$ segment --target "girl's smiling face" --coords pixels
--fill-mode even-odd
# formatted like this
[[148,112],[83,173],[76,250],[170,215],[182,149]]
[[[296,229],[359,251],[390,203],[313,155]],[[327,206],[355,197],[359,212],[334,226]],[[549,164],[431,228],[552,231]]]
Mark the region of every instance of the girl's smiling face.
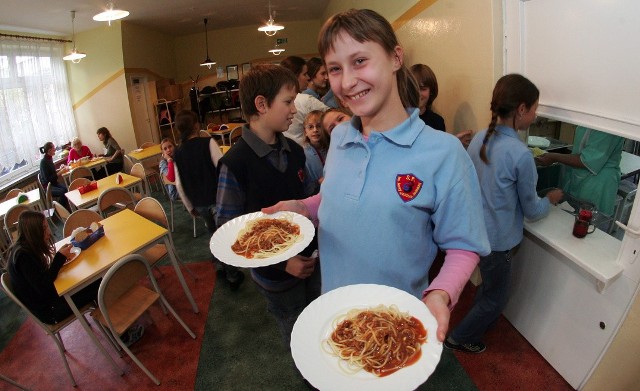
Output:
[[396,79],[396,72],[401,68],[402,48],[396,47],[395,52],[390,54],[378,43],[370,41],[358,42],[345,32],[341,32],[333,43],[333,48],[326,53],[325,60],[329,77],[329,81],[335,94],[344,102],[354,114],[360,116],[364,122],[378,118],[383,118],[388,107],[387,100],[394,97],[399,97]]
[[329,135],[330,135],[333,129],[339,124],[346,121],[348,121],[352,118],[348,115],[338,111],[333,111],[325,113],[323,118],[322,125]]

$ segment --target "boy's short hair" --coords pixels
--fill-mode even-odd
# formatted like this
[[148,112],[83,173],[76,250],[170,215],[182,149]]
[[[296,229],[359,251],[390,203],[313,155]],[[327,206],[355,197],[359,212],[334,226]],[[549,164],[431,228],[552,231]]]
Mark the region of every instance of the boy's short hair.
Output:
[[270,106],[282,87],[285,86],[291,87],[297,91],[298,80],[291,70],[279,65],[269,64],[259,64],[252,67],[248,73],[244,75],[240,82],[239,91],[242,110],[246,118],[250,118],[259,113],[255,104],[255,98],[258,96],[264,96],[268,105]]

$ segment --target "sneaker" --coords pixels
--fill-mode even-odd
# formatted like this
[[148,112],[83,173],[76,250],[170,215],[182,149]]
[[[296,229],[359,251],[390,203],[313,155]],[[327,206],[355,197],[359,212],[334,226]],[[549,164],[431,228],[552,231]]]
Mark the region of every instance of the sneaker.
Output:
[[231,292],[232,291],[237,291],[244,280],[245,277],[243,272],[238,272],[238,275],[236,280],[234,281],[230,281],[229,283]]
[[144,326],[140,325],[141,324],[136,324],[129,328],[121,337],[121,339],[126,346],[129,347],[139,340],[143,336],[144,332]]
[[486,347],[483,343],[480,342],[476,343],[472,343],[460,344],[452,342],[448,337],[444,342],[444,346],[449,349],[463,352],[476,354],[485,351]]

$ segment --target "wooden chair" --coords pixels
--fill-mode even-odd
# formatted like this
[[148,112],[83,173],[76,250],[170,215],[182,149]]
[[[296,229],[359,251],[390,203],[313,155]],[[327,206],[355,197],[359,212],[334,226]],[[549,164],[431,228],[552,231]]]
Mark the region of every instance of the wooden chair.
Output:
[[[47,186],[44,201],[43,199],[44,208],[45,208],[42,212],[46,218],[53,226],[53,227],[58,228],[54,220],[55,214],[55,210],[53,206],[52,187],[51,182]],[[52,232],[56,232],[56,230],[52,229]]]
[[32,210],[28,205],[17,204],[8,210],[4,217],[4,228],[8,238],[13,244],[17,236],[17,225],[20,214],[25,211]]
[[126,208],[133,210],[135,203],[134,195],[127,189],[120,187],[114,187],[104,190],[99,196],[97,205],[101,215],[105,218]]
[[207,138],[211,138],[211,135],[206,130],[202,130],[202,128],[199,132],[199,137]]
[[[142,363],[132,352],[121,339],[121,335],[145,312],[158,300],[163,304],[162,308],[165,313],[167,309],[194,340],[195,335],[179,316],[163,295],[152,272],[149,264],[145,258],[138,254],[132,254],[121,259],[112,266],[103,278],[98,293],[98,301],[99,309],[93,311],[92,316],[104,327],[108,328],[117,343],[157,386],[160,382]],[[151,281],[152,289],[139,284],[139,280],[146,276]]]
[[238,126],[231,130],[231,132],[229,134],[229,145],[232,145],[241,137],[242,133],[242,126]]
[[[143,162],[138,162],[145,168],[146,181],[149,190],[147,191],[151,192],[151,187],[149,187],[152,181],[156,185],[155,189],[165,192],[163,187],[161,177],[158,166],[158,159],[150,159]],[[156,145],[156,143],[150,142],[144,142],[139,148],[143,149],[152,146]],[[137,163],[127,155],[125,155],[132,167]]]
[[66,209],[63,205],[58,202],[54,200],[53,202],[52,200],[52,205],[54,210],[55,216],[64,224],[67,220],[71,213],[70,211]]
[[[1,281],[2,289],[6,295],[8,297],[23,310],[24,310],[33,321],[44,330],[46,334],[54,340],[62,358],[67,372],[73,386],[76,387],[76,382],[70,369],[65,353],[65,349],[60,332],[64,328],[72,323],[76,318],[74,314],[72,314],[62,321],[54,325],[47,324],[41,321],[16,297],[11,284],[8,273],[4,273],[1,277]],[[92,310],[91,306],[88,305],[80,308],[80,313],[84,314]]]
[[[169,223],[165,212],[159,201],[152,197],[146,197],[139,201],[136,205],[134,209],[135,212],[149,220],[169,230]],[[177,254],[171,233],[168,234],[170,247],[169,249],[164,243],[158,243],[146,249],[142,254],[149,263],[149,264],[154,265],[161,259],[169,255],[169,250],[187,270],[194,279],[198,279],[195,275],[180,258]]]
[[156,143],[152,142],[145,142],[138,148],[144,149],[148,147],[150,147],[156,145]]
[[19,193],[21,193],[23,190],[19,188],[14,188],[10,190],[9,190],[5,196],[4,201],[17,197]]
[[70,214],[66,220],[63,229],[63,237],[69,237],[75,228],[82,227],[88,227],[94,222],[98,222],[102,220],[102,216],[96,212],[92,210],[86,209],[80,209]]
[[[167,191],[166,193],[170,207],[170,222],[171,232],[174,232],[174,218],[173,220],[174,212],[174,202],[178,201],[176,200],[172,200]],[[192,217],[193,225],[193,238],[197,237],[196,223],[196,219],[195,216],[190,216]],[[163,184],[168,185],[166,184],[174,185],[175,187],[175,182],[169,181],[166,176],[162,175],[163,183]]]
[[68,188],[69,192],[76,189],[82,186],[84,186],[92,182],[91,181],[91,180],[87,178],[82,177],[76,179],[71,182]]
[[130,171],[130,175],[137,177],[141,179],[143,183],[142,189],[142,193],[133,193],[135,200],[138,201],[145,197],[150,196],[151,189],[149,184],[148,179],[144,166],[140,163],[134,163]]
[[95,180],[92,170],[86,167],[82,166],[70,170],[72,171],[69,174],[69,181],[70,183],[74,181],[75,179],[80,178],[86,178],[91,180]]

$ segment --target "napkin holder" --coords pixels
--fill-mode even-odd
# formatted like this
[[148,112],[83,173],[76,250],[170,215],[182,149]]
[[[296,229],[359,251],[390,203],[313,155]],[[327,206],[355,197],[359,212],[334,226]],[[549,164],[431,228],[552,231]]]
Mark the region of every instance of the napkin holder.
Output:
[[71,244],[76,247],[78,247],[83,250],[87,249],[99,239],[104,236],[105,232],[104,231],[104,226],[100,226],[100,228],[93,232],[87,237],[81,241],[76,241],[75,238],[71,239]]
[[116,176],[115,180],[117,185],[118,185],[122,184],[124,180],[121,174],[119,172]]
[[93,181],[88,184],[83,186],[79,186],[78,190],[80,194],[84,194],[91,191],[95,190],[99,187],[98,186],[97,182]]

